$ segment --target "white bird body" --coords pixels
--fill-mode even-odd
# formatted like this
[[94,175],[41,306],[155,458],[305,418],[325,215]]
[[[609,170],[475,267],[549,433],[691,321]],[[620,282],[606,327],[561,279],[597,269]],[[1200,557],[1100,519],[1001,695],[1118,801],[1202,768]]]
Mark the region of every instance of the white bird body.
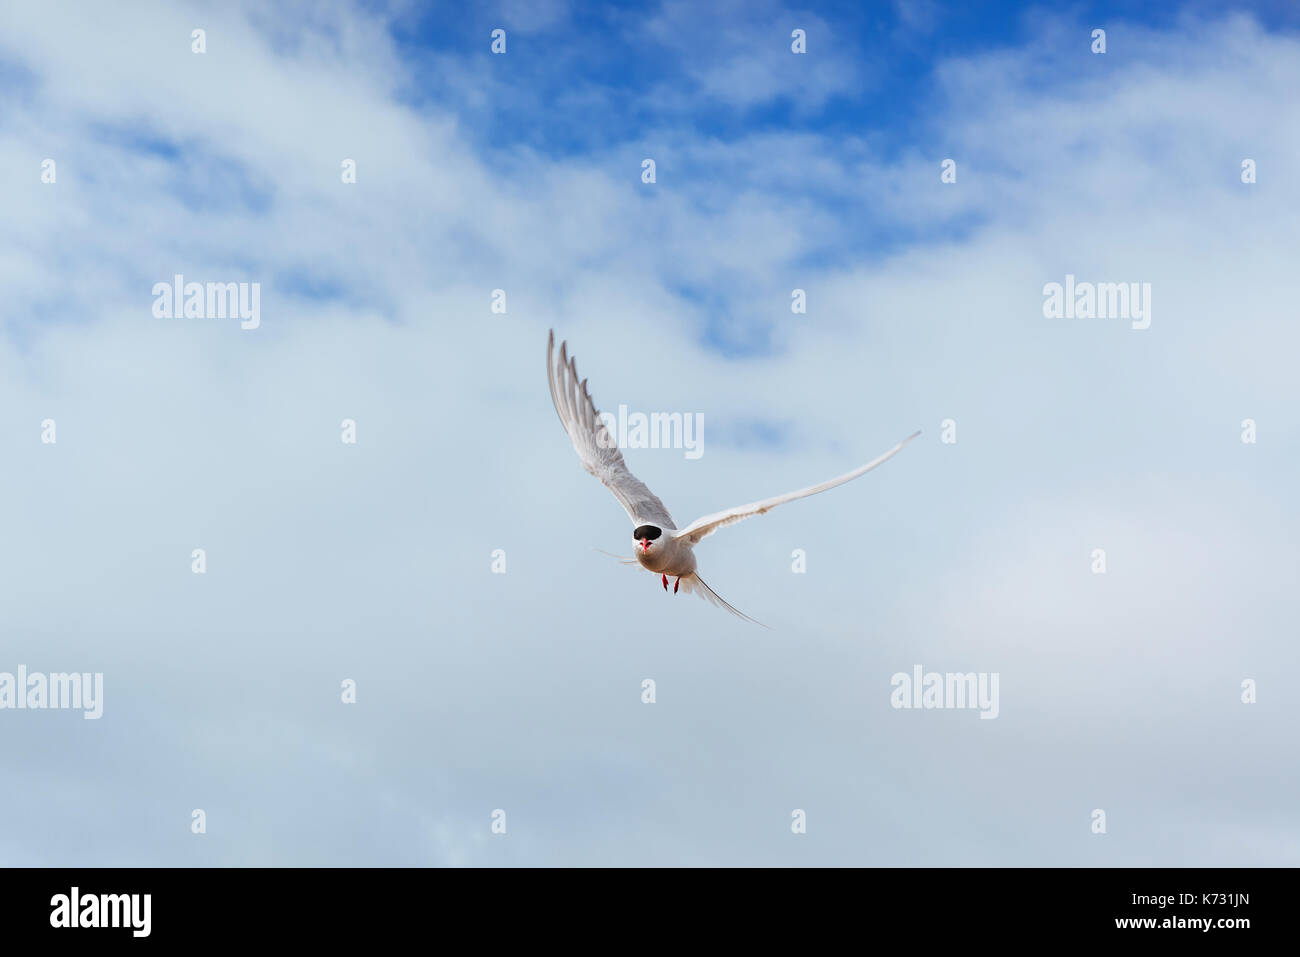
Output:
[[664,529],[671,534],[662,536],[660,541],[638,544],[635,553],[638,564],[650,571],[676,578],[693,574],[697,566],[692,544],[670,533],[676,530]]
[[814,486],[707,515],[678,530],[666,507],[627,467],[615,442],[608,432],[588,392],[586,379],[579,381],[574,359],[567,354],[567,343],[561,343],[558,364],[554,356],[554,331],[548,336],[547,375],[555,408],[584,468],[603,482],[623,506],[634,524],[635,562],[660,576],[666,591],[669,577],[677,578],[673,591],[683,588],[743,619],[760,624],[722,599],[698,575],[694,546],[717,529],[767,511],[775,506],[833,488],[859,477],[893,456],[919,434],[919,430],[874,460],[850,472]]

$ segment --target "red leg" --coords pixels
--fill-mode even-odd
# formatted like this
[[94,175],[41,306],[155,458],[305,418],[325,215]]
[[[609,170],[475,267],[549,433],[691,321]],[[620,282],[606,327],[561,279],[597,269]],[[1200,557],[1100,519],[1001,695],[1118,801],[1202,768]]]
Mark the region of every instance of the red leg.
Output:
[[668,586],[668,580],[666,575],[662,575],[662,582],[664,590],[666,591]]
[[678,592],[678,588],[680,584],[680,577],[678,577],[674,584],[673,591],[674,595]]

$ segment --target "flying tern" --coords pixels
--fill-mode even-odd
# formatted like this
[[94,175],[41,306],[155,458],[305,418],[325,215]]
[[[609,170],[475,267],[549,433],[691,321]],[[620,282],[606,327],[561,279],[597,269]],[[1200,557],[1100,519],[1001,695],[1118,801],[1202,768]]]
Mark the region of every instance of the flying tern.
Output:
[[588,391],[586,378],[580,381],[574,358],[567,353],[567,342],[562,342],[556,361],[553,329],[548,337],[547,364],[549,384],[554,406],[584,469],[601,481],[613,494],[632,519],[635,559],[620,559],[660,575],[665,592],[672,576],[674,594],[681,588],[745,620],[760,624],[728,603],[699,577],[694,548],[700,541],[722,527],[764,513],[776,506],[831,489],[860,477],[897,454],[919,431],[869,462],[849,472],[807,488],[703,516],[680,530],[661,500],[628,469],[614,438],[610,435]]

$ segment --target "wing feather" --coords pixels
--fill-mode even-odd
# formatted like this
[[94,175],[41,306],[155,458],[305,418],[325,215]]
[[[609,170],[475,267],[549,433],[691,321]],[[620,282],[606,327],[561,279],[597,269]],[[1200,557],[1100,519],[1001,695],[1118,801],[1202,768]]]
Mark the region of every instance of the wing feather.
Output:
[[814,486],[704,516],[696,520],[678,533],[676,537],[685,538],[693,545],[722,527],[765,512],[779,505],[828,490],[859,477],[886,461],[902,449],[906,444],[919,435],[919,430],[877,458],[850,472]]
[[579,380],[575,359],[567,354],[567,343],[562,342],[557,363],[554,353],[554,335],[552,330],[548,338],[547,368],[549,384],[554,406],[584,469],[596,477],[609,489],[624,508],[635,525],[652,524],[669,531],[675,530],[675,524],[664,504],[627,467],[615,441],[606,428],[589,394],[586,379]]

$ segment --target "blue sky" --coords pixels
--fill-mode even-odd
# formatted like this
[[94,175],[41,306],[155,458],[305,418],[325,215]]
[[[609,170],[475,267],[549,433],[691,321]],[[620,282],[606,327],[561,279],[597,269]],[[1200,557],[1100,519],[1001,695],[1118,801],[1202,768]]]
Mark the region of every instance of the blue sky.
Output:
[[[0,282],[0,669],[103,671],[105,717],[0,710],[0,862],[18,864],[586,864],[1191,865],[1300,863],[1295,697],[1298,545],[1294,273],[1300,38],[1290,5],[746,5],[509,3],[451,7],[345,4],[13,7],[0,12]],[[705,451],[628,449],[627,462],[681,521],[842,474],[919,428],[923,437],[869,477],[723,531],[700,545],[701,573],[716,590],[774,630],[760,631],[596,553],[629,548],[626,516],[580,468],[551,407],[541,365],[548,328],[569,341],[600,408],[702,414]],[[890,678],[914,667],[1001,675],[1000,715],[892,709]],[[179,273],[194,281],[261,283],[261,324],[154,317],[151,288]],[[1151,284],[1151,323],[1044,317],[1043,288],[1066,279]],[[791,809],[808,812],[808,834],[790,833]],[[507,30],[507,54],[488,52],[493,28]],[[789,52],[793,28],[807,29],[808,53]],[[207,550],[207,574],[191,574],[192,549]],[[1106,54],[1089,52],[1094,28],[1107,30]],[[207,834],[190,833],[193,809],[208,813]],[[357,444],[340,442],[341,420],[357,422]],[[340,702],[342,680],[357,681],[357,704]],[[508,812],[508,834],[489,831],[496,808]]]

